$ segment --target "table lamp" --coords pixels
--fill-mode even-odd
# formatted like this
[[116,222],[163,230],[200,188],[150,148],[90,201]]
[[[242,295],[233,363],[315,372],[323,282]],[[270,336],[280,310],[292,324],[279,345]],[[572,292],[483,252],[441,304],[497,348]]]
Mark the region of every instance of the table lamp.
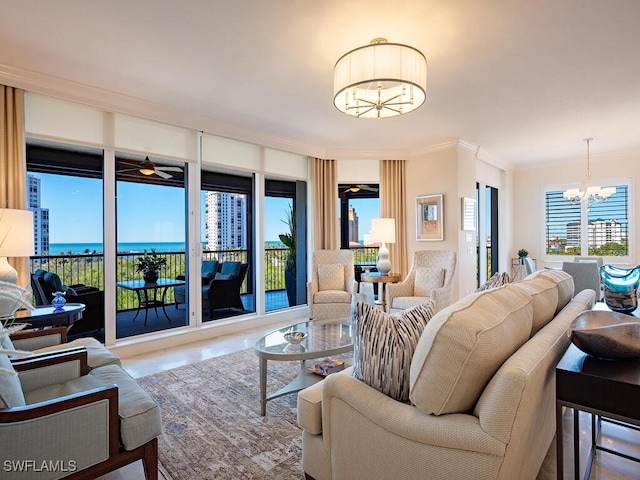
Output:
[[380,243],[378,260],[376,266],[379,273],[382,277],[388,275],[391,269],[391,262],[389,259],[389,251],[385,243],[395,243],[396,239],[395,234],[395,218],[376,218],[372,219],[371,234],[371,241],[374,242]]
[[34,254],[34,236],[33,213],[27,210],[0,208],[0,281],[16,284],[18,279],[17,271],[8,263],[8,257],[28,257]]

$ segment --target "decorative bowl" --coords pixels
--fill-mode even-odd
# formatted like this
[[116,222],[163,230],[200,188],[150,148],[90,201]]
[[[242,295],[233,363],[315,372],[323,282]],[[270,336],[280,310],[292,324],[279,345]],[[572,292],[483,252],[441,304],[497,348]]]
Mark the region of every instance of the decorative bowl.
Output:
[[570,327],[570,339],[582,351],[593,356],[606,359],[628,359],[640,356],[640,321],[632,316],[617,312],[592,310],[583,312],[574,319]]
[[288,343],[296,345],[301,343],[307,336],[307,334],[299,331],[292,331],[291,332],[287,332],[283,335],[285,339]]

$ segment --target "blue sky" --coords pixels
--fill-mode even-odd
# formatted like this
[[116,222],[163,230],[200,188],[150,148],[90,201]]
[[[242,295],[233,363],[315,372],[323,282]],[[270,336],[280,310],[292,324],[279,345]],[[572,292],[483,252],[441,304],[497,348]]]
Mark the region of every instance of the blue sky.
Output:
[[[185,195],[184,189],[124,182],[118,182],[117,194],[118,222],[117,242],[184,242]],[[37,174],[41,179],[41,207],[49,209],[50,221],[50,243],[103,243],[103,233],[102,182],[97,179],[41,174]],[[286,232],[287,227],[281,220],[285,219],[290,199],[267,197],[265,201],[265,241],[277,241],[280,233]],[[379,204],[377,200],[357,200],[352,202],[359,217],[359,238],[370,229],[371,219],[379,216]]]

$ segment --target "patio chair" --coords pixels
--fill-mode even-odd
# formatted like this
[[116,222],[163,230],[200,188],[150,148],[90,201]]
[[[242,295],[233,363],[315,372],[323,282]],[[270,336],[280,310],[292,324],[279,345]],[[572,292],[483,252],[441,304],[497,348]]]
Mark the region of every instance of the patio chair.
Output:
[[220,271],[216,273],[209,283],[207,293],[210,319],[214,317],[214,310],[227,309],[235,309],[244,310],[244,306],[240,294],[241,287],[248,270],[248,264],[239,262],[223,262],[220,267]]
[[65,297],[68,303],[81,303],[86,306],[81,319],[73,324],[68,333],[69,337],[94,336],[104,328],[104,292],[95,287],[87,286],[83,284],[77,284],[69,286],[63,285],[59,277],[56,273],[38,269],[31,277],[32,290],[34,295],[36,306],[50,305],[54,296],[54,292],[61,291],[65,292]]
[[[217,260],[204,260],[201,265],[201,279],[203,304],[203,308],[208,308],[208,294],[209,284],[212,278],[213,279],[219,268],[220,264]],[[177,309],[179,305],[186,303],[186,286],[174,287],[174,296],[175,308]],[[185,275],[178,275],[175,279],[185,280]]]

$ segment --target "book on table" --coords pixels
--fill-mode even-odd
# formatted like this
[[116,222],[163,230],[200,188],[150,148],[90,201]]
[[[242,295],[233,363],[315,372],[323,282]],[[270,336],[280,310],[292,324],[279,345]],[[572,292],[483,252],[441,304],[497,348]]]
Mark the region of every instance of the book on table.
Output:
[[334,373],[342,370],[346,367],[343,361],[329,358],[322,360],[311,366],[306,367],[310,372],[315,373],[322,376],[326,376],[332,373]]

